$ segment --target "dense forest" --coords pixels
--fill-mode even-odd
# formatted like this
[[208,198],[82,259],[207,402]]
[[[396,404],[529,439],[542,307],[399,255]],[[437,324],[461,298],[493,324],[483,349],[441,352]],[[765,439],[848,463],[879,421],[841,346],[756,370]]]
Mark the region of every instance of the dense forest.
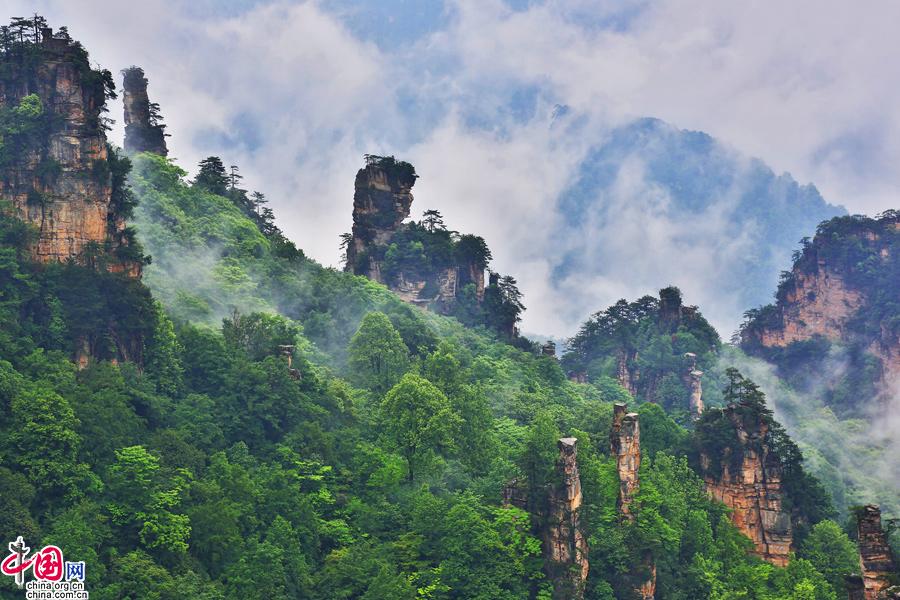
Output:
[[[263,194],[240,189],[240,171],[214,156],[203,160],[194,179],[170,159],[147,152],[128,158],[112,149],[105,165],[119,211],[130,219],[124,258],[97,247],[63,262],[36,262],[30,250],[41,232],[9,201],[0,206],[0,540],[23,536],[34,549],[51,543],[86,565],[86,585],[93,599],[316,599],[413,600],[562,598],[542,544],[558,473],[559,438],[577,438],[581,496],[579,524],[591,557],[583,597],[594,600],[632,599],[651,576],[659,599],[835,600],[846,597],[845,575],[860,572],[853,517],[842,518],[826,488],[806,470],[801,450],[776,421],[764,395],[751,380],[718,364],[723,344],[696,307],[684,306],[677,288],[596,314],[575,337],[561,362],[522,338],[512,341],[496,328],[406,304],[381,284],[313,262],[281,232]],[[705,486],[724,471],[721,456],[736,461],[759,451],[784,474],[784,509],[795,531],[790,560],[782,567],[763,560]],[[639,484],[623,512],[621,476],[610,440],[618,404],[629,404],[640,422]],[[6,145],[41,143],[35,119],[47,106],[41,98],[28,96],[14,106],[0,105],[0,156],[15,163],[18,154]],[[687,367],[708,370],[705,413],[691,416],[682,375]],[[411,240],[443,238],[442,227],[425,220],[406,231]],[[112,266],[113,258],[143,263],[143,279]],[[0,577],[0,598],[22,598],[11,577]],[[747,446],[742,427],[753,422],[765,433]],[[0,42],[22,44],[28,24],[21,35],[4,30]],[[526,509],[503,497],[513,481]],[[452,241],[446,251],[463,252],[463,239]]]
[[[653,402],[640,405],[646,455],[633,523],[616,518],[617,477],[605,444],[614,403],[629,395],[610,378],[595,385],[570,383],[554,359],[519,350],[442,317],[412,309],[365,279],[319,267],[294,251],[284,252],[230,199],[184,181],[182,171],[161,157],[141,155],[133,176],[147,248],[157,248],[163,235],[176,258],[182,246],[199,252],[218,247],[221,256],[192,282],[165,279],[166,254],[156,254],[146,276],[164,304],[156,303],[141,283],[83,266],[38,267],[27,260],[28,227],[8,215],[3,219],[4,358],[3,427],[3,535],[51,541],[86,559],[92,593],[99,598],[208,597],[518,598],[550,593],[542,577],[540,546],[526,512],[500,504],[500,489],[514,476],[527,480],[530,493],[539,494],[555,458],[555,442],[563,433],[578,437],[585,504],[583,522],[592,551],[588,598],[628,597],[645,551],[657,558],[660,598],[724,597],[741,590],[755,598],[834,598],[843,584],[839,573],[855,569],[853,544],[839,526],[825,519],[814,524],[788,569],[777,568],[747,555],[748,541],[730,524],[723,507],[708,500],[688,460],[692,436]],[[69,359],[78,336],[111,334],[144,338],[143,366],[98,360],[78,371]],[[236,311],[213,326],[215,311],[254,303],[257,310]],[[292,346],[294,375],[281,352]],[[839,547],[845,562],[835,566],[832,552]]]

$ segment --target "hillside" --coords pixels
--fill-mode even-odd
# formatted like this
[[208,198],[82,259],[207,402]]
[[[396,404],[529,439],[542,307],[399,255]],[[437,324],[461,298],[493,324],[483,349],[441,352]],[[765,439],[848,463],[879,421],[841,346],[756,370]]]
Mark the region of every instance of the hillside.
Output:
[[819,472],[840,504],[852,505],[872,500],[872,491],[878,489],[886,510],[893,515],[900,511],[900,447],[895,436],[899,405],[896,392],[900,343],[896,325],[900,309],[897,302],[898,252],[897,215],[891,211],[874,218],[859,216],[835,218],[820,224],[813,239],[805,238],[795,254],[791,270],[783,272],[774,303],[747,312],[741,331],[741,347],[749,354],[765,361],[779,378],[757,367],[758,377],[765,380],[770,388],[779,389],[778,400],[789,427],[804,447],[809,448],[816,462],[829,467]]
[[[900,240],[900,217],[892,211],[875,218],[857,216],[832,219],[819,225],[813,238],[805,238],[795,255],[792,270],[784,272],[776,293],[776,303],[749,311],[741,331],[741,343],[743,348],[778,365],[781,374],[806,389],[814,385],[825,383],[830,405],[838,412],[855,410],[878,394],[891,395],[900,371],[900,343],[898,291]],[[831,381],[823,382],[808,375],[824,371],[819,367],[826,361],[833,361],[839,352],[847,363],[846,368],[834,370]]]

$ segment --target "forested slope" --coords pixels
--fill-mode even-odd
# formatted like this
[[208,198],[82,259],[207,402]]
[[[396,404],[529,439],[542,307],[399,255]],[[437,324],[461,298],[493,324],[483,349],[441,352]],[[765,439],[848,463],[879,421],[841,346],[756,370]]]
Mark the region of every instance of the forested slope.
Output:
[[[535,524],[524,510],[501,504],[501,489],[516,477],[539,502],[556,458],[556,439],[565,434],[577,437],[584,499],[581,522],[592,550],[586,598],[629,598],[642,576],[639,567],[649,555],[656,565],[659,598],[725,597],[742,591],[756,598],[833,598],[841,584],[830,550],[840,548],[848,570],[855,564],[853,545],[839,528],[826,521],[814,527],[789,567],[780,569],[748,555],[749,543],[728,521],[723,507],[708,500],[701,480],[688,464],[692,437],[653,403],[640,406],[646,453],[632,521],[617,517],[618,477],[607,444],[614,402],[630,398],[611,378],[592,385],[569,382],[555,359],[499,343],[489,335],[403,304],[380,285],[309,262],[278,234],[266,234],[229,199],[184,181],[180,169],[157,156],[139,155],[132,180],[139,203],[137,233],[153,257],[144,278],[158,304],[139,282],[74,264],[39,269],[23,250],[28,229],[9,215],[3,219],[3,434],[0,438],[3,534],[55,543],[87,561],[91,595],[98,598],[489,598],[520,598],[549,595]],[[78,328],[110,329],[110,323],[129,327],[144,340],[143,365],[95,360],[81,371],[69,360]],[[284,346],[291,346],[293,370],[289,370]],[[3,580],[3,597],[18,597]]]

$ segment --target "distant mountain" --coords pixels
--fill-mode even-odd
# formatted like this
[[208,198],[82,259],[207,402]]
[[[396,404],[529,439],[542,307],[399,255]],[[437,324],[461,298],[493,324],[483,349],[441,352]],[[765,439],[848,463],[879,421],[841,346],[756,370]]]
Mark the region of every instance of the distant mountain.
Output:
[[591,149],[579,168],[576,176],[559,199],[559,239],[566,240],[551,277],[565,290],[590,297],[574,298],[573,310],[596,310],[626,294],[651,292],[665,284],[676,284],[695,298],[718,327],[736,325],[744,309],[767,302],[799,239],[813,234],[819,221],[847,213],[843,207],[827,203],[813,185],[800,185],[788,174],[776,175],[763,161],[745,156],[704,133],[679,129],[657,119],[643,118],[615,129],[600,143]]

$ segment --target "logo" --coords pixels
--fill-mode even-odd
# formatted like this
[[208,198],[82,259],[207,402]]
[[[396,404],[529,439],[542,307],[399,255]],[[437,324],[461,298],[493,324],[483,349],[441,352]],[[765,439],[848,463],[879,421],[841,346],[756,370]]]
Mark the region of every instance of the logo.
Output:
[[[87,600],[89,595],[84,586],[85,572],[85,562],[64,561],[62,550],[58,546],[48,545],[31,555],[31,548],[26,546],[22,536],[18,536],[16,541],[8,544],[10,554],[0,563],[0,571],[4,575],[13,577],[18,588],[26,588],[26,599],[43,600]],[[26,574],[30,569],[33,580],[26,582]]]

